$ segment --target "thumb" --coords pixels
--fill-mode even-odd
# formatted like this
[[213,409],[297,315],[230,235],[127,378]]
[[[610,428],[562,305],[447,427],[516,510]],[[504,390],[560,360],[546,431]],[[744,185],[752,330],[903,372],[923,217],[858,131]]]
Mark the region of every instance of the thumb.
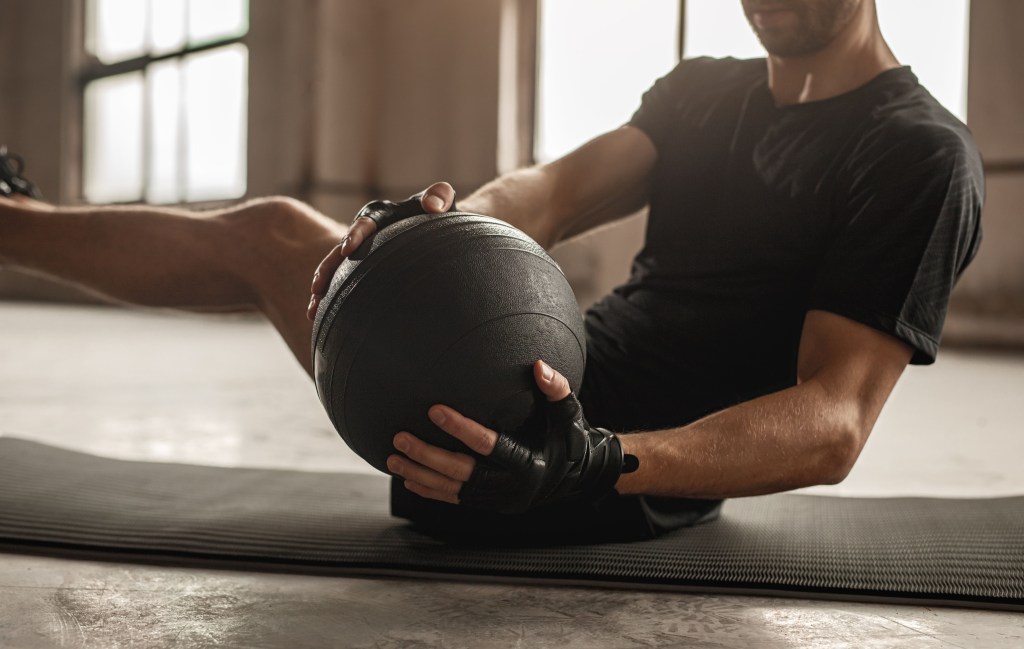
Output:
[[536,382],[542,393],[546,396],[549,401],[559,401],[565,398],[571,393],[571,389],[568,380],[542,360],[538,360],[534,365],[534,374]]
[[425,190],[421,198],[421,206],[428,213],[442,213],[448,210],[454,202],[455,196],[455,191],[449,183],[445,182],[439,182],[432,185]]

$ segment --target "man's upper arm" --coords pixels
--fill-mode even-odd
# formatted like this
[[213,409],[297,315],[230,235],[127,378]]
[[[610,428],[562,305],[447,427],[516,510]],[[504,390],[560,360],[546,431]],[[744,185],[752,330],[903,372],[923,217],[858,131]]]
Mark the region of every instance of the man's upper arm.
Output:
[[798,379],[800,383],[815,382],[828,393],[830,403],[834,404],[855,437],[856,453],[862,448],[885,402],[911,358],[914,348],[893,336],[845,317],[827,311],[813,310],[806,314],[798,355]]
[[566,156],[544,166],[543,171],[551,176],[555,187],[553,199],[559,240],[576,235],[602,224],[627,216],[643,207],[649,200],[650,177],[657,157],[656,148],[647,135],[637,127],[625,126],[595,138]]

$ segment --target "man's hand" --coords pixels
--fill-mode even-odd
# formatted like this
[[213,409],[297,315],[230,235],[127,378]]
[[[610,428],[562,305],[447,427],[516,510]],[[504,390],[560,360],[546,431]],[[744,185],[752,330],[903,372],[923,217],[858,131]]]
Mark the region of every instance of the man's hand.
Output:
[[[332,249],[319,265],[314,275],[311,288],[312,295],[307,310],[307,319],[314,320],[320,302],[327,290],[334,273],[345,259],[359,248],[362,244],[378,227],[376,220],[369,216],[359,216],[353,222],[346,235],[336,247]],[[451,185],[446,182],[440,182],[432,185],[423,192],[420,198],[420,204],[425,214],[438,214],[448,211],[454,203],[455,192]]]
[[481,456],[479,460],[463,453],[452,452],[432,446],[404,431],[394,437],[394,446],[405,455],[389,456],[388,469],[405,479],[406,488],[421,496],[451,503],[464,503],[486,509],[510,513],[525,511],[542,504],[580,497],[597,498],[611,491],[623,470],[624,458],[618,438],[609,432],[588,425],[566,379],[540,360],[534,366],[535,381],[547,398],[547,429],[544,448],[526,448],[505,435],[495,432],[443,405],[434,405],[427,414],[433,422]]

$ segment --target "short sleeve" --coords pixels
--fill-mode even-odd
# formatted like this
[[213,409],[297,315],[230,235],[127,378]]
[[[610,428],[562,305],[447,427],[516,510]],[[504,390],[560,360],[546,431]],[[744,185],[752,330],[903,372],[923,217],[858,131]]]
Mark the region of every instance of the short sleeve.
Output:
[[913,364],[934,363],[953,285],[979,249],[981,233],[980,216],[984,190],[980,158],[967,132],[937,126],[929,128],[914,128],[900,137],[880,133],[872,137],[874,143],[855,152],[842,172],[835,199],[833,229],[809,296],[809,308],[833,312],[894,336],[914,347]]
[[712,88],[719,89],[731,83],[749,84],[752,78],[766,78],[766,65],[764,59],[739,60],[734,58],[722,58],[699,57],[683,60],[670,72],[656,81],[653,86],[644,93],[639,107],[635,112],[627,125],[640,129],[648,136],[659,151],[672,146],[679,132],[681,117],[695,100]]
[[687,95],[687,86],[691,84],[691,79],[710,64],[714,64],[711,58],[696,58],[682,61],[670,72],[656,81],[643,95],[640,105],[627,124],[642,130],[660,151],[669,137],[674,131],[680,106],[685,100]]

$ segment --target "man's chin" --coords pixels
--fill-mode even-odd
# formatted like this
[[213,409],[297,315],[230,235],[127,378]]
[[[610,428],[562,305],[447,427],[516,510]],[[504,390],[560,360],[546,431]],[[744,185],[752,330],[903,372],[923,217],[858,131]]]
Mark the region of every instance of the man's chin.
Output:
[[824,48],[824,44],[811,43],[795,34],[764,31],[757,34],[762,45],[769,55],[780,58],[795,58],[807,56],[815,53]]

